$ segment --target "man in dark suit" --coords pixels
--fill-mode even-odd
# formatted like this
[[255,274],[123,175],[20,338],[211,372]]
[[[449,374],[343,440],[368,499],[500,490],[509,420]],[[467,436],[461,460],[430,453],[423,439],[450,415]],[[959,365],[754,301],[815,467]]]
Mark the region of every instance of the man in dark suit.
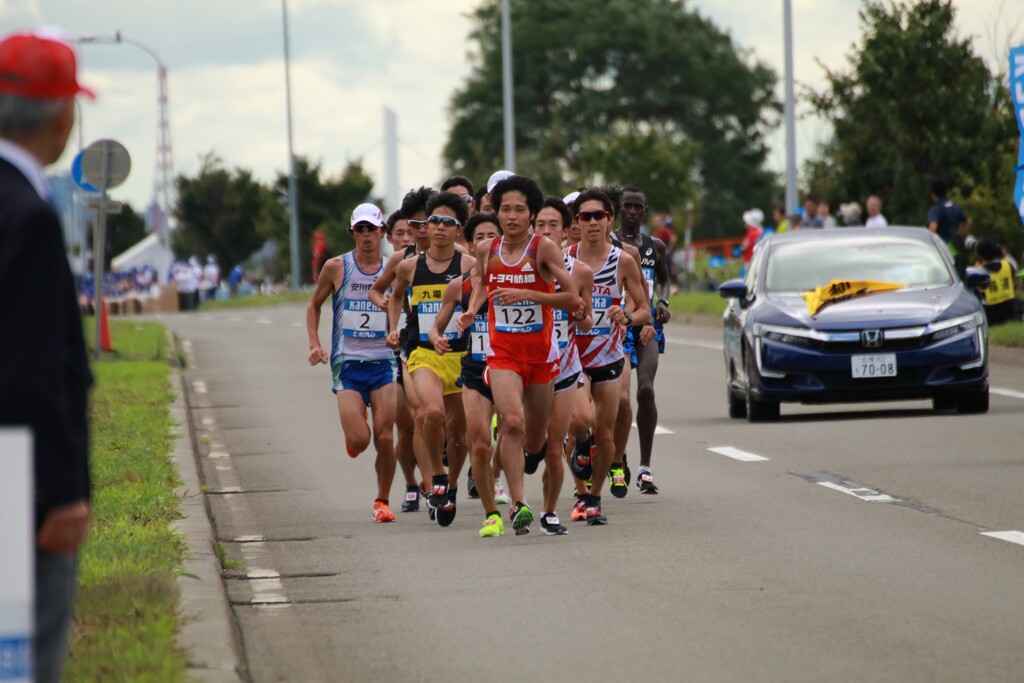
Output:
[[91,379],[72,274],[65,253],[61,224],[51,202],[42,168],[60,158],[74,123],[74,98],[78,93],[93,94],[77,83],[75,52],[60,39],[20,33],[0,40],[0,426],[28,426],[33,433],[36,548],[36,615],[34,647],[35,681],[59,681],[66,654],[67,637],[73,610],[77,550],[85,539],[90,515],[88,455],[87,394]]

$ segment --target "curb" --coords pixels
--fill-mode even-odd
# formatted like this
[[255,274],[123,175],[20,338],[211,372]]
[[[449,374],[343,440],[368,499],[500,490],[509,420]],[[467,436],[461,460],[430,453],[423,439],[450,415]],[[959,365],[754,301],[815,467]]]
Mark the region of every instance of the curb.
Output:
[[184,393],[184,375],[180,369],[171,368],[171,384],[175,397],[171,407],[171,415],[178,427],[174,436],[173,461],[182,480],[182,486],[176,492],[181,501],[182,518],[174,524],[175,530],[183,536],[186,550],[182,574],[177,580],[180,598],[181,629],[176,639],[178,646],[188,654],[187,673],[189,679],[206,683],[243,683],[234,620],[222,581],[219,561],[215,549],[215,538],[201,487],[192,440],[192,427]]

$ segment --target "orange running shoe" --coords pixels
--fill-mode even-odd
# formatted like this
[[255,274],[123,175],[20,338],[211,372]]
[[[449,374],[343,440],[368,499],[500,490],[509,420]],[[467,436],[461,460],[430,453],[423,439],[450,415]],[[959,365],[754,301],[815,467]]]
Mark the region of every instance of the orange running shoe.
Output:
[[579,496],[571,512],[571,521],[585,521],[587,516],[586,507],[586,502],[584,496]]
[[374,501],[372,516],[374,522],[381,523],[393,522],[396,518],[395,514],[391,512],[387,503],[380,501]]

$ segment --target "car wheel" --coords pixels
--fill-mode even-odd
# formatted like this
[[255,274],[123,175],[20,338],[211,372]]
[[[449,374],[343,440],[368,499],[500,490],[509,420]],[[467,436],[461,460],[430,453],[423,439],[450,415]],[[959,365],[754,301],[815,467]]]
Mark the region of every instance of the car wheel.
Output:
[[956,394],[940,394],[933,397],[933,408],[937,411],[948,411],[955,410],[958,406],[958,400]]
[[747,417],[747,409],[746,402],[743,398],[737,397],[732,388],[734,376],[734,372],[730,363],[730,367],[727,376],[726,389],[727,393],[728,413],[730,418],[741,419]]
[[956,409],[958,413],[965,414],[976,414],[987,413],[989,409],[989,391],[987,387],[981,391],[968,391],[962,392],[957,396]]
[[757,399],[753,396],[752,387],[755,381],[758,381],[756,368],[752,359],[752,352],[748,351],[746,358],[746,376],[745,409],[747,420],[751,423],[777,421],[780,415],[780,405],[778,401],[764,400]]

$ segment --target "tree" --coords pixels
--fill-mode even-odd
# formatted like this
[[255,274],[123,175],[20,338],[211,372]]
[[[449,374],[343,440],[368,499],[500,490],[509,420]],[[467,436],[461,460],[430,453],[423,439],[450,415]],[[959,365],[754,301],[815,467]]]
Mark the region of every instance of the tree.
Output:
[[[354,248],[354,242],[348,231],[350,213],[360,203],[368,201],[374,183],[372,179],[363,169],[361,160],[350,161],[337,177],[324,176],[321,162],[312,163],[306,157],[296,156],[296,180],[299,203],[299,227],[300,271],[303,282],[309,282],[311,277],[311,240],[315,231],[320,230],[326,234],[332,257]],[[290,272],[290,246],[289,233],[290,225],[287,212],[285,212],[283,230],[273,230],[270,236],[277,239],[282,248],[278,251],[279,263],[285,266],[282,272]],[[274,186],[283,206],[287,206],[288,174],[278,173]]]
[[120,213],[108,215],[106,219],[105,248],[105,268],[109,271],[112,259],[125,251],[147,236],[147,232],[144,218],[133,210],[130,204],[124,203]]
[[[518,171],[534,177],[553,195],[597,179],[644,186],[658,203],[680,207],[699,193],[698,232],[719,234],[735,226],[744,208],[769,205],[775,181],[764,168],[767,152],[764,136],[777,116],[773,72],[738,49],[728,35],[682,3],[669,0],[611,0],[598,4],[561,0],[511,0]],[[473,15],[473,72],[451,101],[452,128],[443,155],[449,171],[481,179],[502,166],[503,139],[499,0],[485,0]],[[620,159],[617,149],[650,151],[649,159]]]
[[230,269],[234,265],[244,261],[264,243],[265,239],[258,228],[263,218],[269,191],[254,179],[250,171],[238,168],[231,171],[224,168],[222,160],[212,152],[204,156],[199,174],[193,179],[180,174],[176,180],[178,203],[174,210],[178,223],[173,239],[174,252],[180,257],[214,254],[222,268]]
[[842,201],[853,197],[863,201],[870,193],[882,196],[889,223],[924,225],[929,203],[929,186],[933,180],[985,179],[994,145],[1003,134],[991,121],[996,104],[991,75],[982,60],[974,53],[970,39],[958,39],[954,28],[955,11],[949,0],[891,1],[867,0],[860,13],[864,39],[849,57],[849,72],[826,71],[828,89],[810,96],[816,111],[833,122],[834,136],[826,148],[827,157],[820,161],[809,179],[811,185],[831,185]]

